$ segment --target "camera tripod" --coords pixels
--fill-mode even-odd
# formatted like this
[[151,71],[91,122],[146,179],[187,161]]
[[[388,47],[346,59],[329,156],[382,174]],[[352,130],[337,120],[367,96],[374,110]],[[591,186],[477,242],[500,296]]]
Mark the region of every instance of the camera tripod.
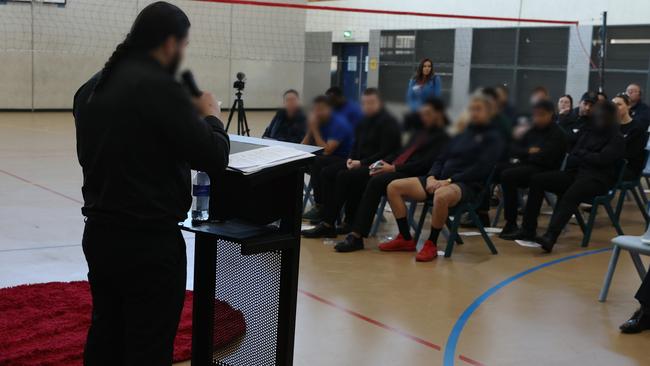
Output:
[[226,127],[226,133],[228,130],[234,115],[234,112],[237,111],[237,135],[243,135],[250,136],[250,130],[247,122],[247,118],[245,113],[244,104],[242,97],[242,89],[237,89],[239,90],[235,93],[236,97],[230,110],[228,120]]

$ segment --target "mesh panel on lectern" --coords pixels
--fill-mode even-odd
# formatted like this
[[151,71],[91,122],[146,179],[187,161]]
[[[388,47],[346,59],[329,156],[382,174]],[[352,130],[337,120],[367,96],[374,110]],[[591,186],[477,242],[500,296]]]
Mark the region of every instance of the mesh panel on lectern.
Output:
[[[214,364],[223,366],[230,365],[254,365],[258,366],[275,365],[276,359],[281,264],[282,256],[280,251],[274,251],[251,255],[241,255],[241,244],[220,240],[217,246],[216,299],[228,302],[235,309],[239,310],[243,313],[246,324],[246,332],[242,339],[214,352]],[[215,334],[221,331],[228,332],[216,322],[220,315],[216,313],[219,308],[215,308],[215,321],[214,328]]]

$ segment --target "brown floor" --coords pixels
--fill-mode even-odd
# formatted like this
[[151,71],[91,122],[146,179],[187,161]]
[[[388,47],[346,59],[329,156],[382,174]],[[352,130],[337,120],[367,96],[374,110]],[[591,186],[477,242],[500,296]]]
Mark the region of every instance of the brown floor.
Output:
[[[465,238],[466,245],[457,248],[452,259],[440,258],[432,263],[415,263],[410,253],[386,254],[376,250],[377,239],[368,240],[367,250],[349,254],[335,254],[331,246],[319,240],[303,240],[302,247],[295,358],[295,365],[443,365],[443,354],[452,328],[466,308],[487,290],[516,274],[546,262],[571,255],[607,247],[614,232],[604,216],[599,216],[591,245],[587,250],[578,246],[581,235],[577,226],[571,225],[552,255],[542,255],[538,249],[523,247],[494,238],[500,254],[492,257],[479,237]],[[621,257],[608,302],[602,304],[596,301],[609,258],[609,252],[601,252],[549,266],[521,278],[500,289],[478,307],[460,333],[455,358],[456,365],[650,365],[650,332],[633,336],[622,336],[616,329],[638,306],[632,297],[640,282],[627,255]],[[84,279],[86,269],[79,244],[83,222],[79,211],[81,174],[75,156],[74,129],[71,113],[0,113],[0,286],[43,281]],[[639,234],[644,230],[641,216],[631,203],[627,203],[622,224],[627,234]],[[268,112],[248,112],[253,135],[259,135],[272,114]],[[395,228],[387,212],[388,223],[383,225],[381,235],[393,234]],[[187,251],[192,255],[191,240]]]

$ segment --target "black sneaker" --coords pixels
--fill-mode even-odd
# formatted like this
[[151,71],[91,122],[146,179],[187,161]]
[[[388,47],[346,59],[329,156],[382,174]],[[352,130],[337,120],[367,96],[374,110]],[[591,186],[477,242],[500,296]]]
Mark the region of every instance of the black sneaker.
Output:
[[522,228],[521,228],[516,231],[508,235],[504,234],[500,235],[499,237],[504,240],[509,240],[513,241],[515,240],[534,241],[536,236],[535,232],[531,232]]
[[539,244],[544,252],[549,253],[551,253],[554,245],[556,242],[556,236],[552,235],[547,232],[543,235],[535,238],[535,242]]
[[631,318],[624,323],[619,327],[622,333],[629,334],[634,334],[639,333],[645,330],[650,330],[650,313],[649,309],[641,308],[635,312]]
[[335,238],[337,235],[335,227],[326,225],[324,222],[320,222],[317,226],[311,229],[304,230],[300,233],[306,238]]
[[499,238],[509,240],[513,240],[511,239],[505,239],[510,237],[515,233],[519,231],[519,228],[516,222],[512,223],[508,222],[506,222],[506,224],[502,230],[499,234]]
[[343,241],[337,243],[334,248],[338,252],[351,252],[364,249],[364,243],[362,238],[358,238],[349,233]]

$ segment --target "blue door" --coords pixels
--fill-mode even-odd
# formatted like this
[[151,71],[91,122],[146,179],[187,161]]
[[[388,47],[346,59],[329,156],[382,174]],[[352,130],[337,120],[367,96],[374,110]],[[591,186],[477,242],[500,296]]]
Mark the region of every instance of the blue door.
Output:
[[367,85],[368,49],[368,44],[354,43],[342,45],[342,58],[341,63],[343,67],[341,80],[344,94],[347,99],[359,102],[361,93],[366,89]]

